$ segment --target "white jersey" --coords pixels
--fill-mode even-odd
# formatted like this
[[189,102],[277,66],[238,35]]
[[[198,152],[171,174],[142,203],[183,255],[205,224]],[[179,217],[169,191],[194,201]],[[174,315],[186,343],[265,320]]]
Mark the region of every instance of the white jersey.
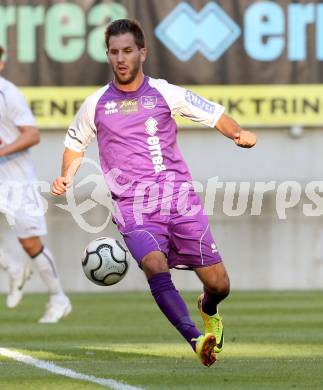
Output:
[[[21,126],[35,126],[35,120],[30,109],[22,95],[14,84],[5,79],[0,76],[0,148],[6,144],[10,144],[16,140],[20,134],[18,127]],[[11,181],[22,182],[24,183],[36,180],[36,176],[29,152],[27,149],[4,157],[0,157],[0,183]]]

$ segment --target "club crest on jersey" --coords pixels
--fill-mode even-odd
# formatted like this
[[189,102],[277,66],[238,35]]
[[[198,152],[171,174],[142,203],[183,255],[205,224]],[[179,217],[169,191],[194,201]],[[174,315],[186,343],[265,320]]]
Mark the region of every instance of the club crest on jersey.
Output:
[[157,96],[142,96],[141,99],[141,105],[146,109],[152,109],[156,107],[157,103]]
[[150,117],[145,123],[146,127],[146,131],[150,136],[154,136],[158,130],[157,126],[158,124],[158,123],[154,118]]
[[211,114],[214,113],[215,109],[215,106],[202,98],[191,91],[189,90],[186,91],[185,100],[194,106],[206,112]]
[[137,100],[136,98],[134,99],[121,100],[119,103],[119,112],[126,115],[138,112],[139,110],[138,98]]
[[118,113],[117,103],[114,101],[109,101],[104,105],[106,106],[104,106],[106,110],[105,109],[105,114],[108,115],[116,113]]

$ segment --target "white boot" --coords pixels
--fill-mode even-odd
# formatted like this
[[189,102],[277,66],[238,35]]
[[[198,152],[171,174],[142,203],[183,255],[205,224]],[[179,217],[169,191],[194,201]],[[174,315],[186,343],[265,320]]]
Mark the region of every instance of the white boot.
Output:
[[66,295],[57,294],[51,295],[44,314],[42,318],[40,318],[39,323],[56,323],[71,313],[72,309],[72,306],[69,299]]

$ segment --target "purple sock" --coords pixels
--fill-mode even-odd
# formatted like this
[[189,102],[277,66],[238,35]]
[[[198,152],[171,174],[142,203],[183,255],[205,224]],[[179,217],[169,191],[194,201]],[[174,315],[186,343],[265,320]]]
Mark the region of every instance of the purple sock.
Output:
[[202,308],[203,312],[211,316],[217,313],[217,305],[229,294],[223,295],[216,294],[209,292],[205,287],[204,290],[204,297],[202,301]]
[[192,338],[198,338],[201,334],[196,327],[190,318],[188,310],[185,303],[172,282],[170,272],[165,272],[156,274],[149,278],[148,281],[152,294],[158,306],[167,318],[176,328],[188,342],[192,347],[195,352],[195,341],[192,341]]

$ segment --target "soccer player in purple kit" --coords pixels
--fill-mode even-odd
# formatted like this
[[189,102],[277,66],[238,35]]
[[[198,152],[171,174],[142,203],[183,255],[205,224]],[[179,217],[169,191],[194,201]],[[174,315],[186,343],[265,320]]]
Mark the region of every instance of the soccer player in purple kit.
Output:
[[[186,89],[170,84],[164,80],[147,77],[142,71],[147,52],[143,31],[137,20],[122,19],[112,22],[106,29],[105,38],[108,58],[114,74],[114,80],[87,98],[77,114],[66,135],[61,175],[54,180],[51,191],[55,195],[60,195],[68,189],[80,164],[86,148],[93,138],[97,135],[101,167],[117,207],[119,216],[115,220],[130,252],[146,275],[152,294],[161,311],[192,347],[204,365],[211,366],[216,360],[216,353],[221,352],[223,345],[223,324],[218,311],[218,304],[229,295],[229,278],[211,234],[210,228],[199,199],[191,186],[192,178],[176,143],[177,128],[173,116],[177,114],[216,129],[242,147],[249,148],[255,145],[256,137],[254,133],[244,130],[232,119],[224,113],[224,107],[201,97]],[[198,305],[205,327],[205,333],[201,334],[191,319],[186,304],[172,282],[169,268],[184,268],[193,269],[203,284],[204,292],[198,299]],[[164,196],[166,186],[169,194]]]

